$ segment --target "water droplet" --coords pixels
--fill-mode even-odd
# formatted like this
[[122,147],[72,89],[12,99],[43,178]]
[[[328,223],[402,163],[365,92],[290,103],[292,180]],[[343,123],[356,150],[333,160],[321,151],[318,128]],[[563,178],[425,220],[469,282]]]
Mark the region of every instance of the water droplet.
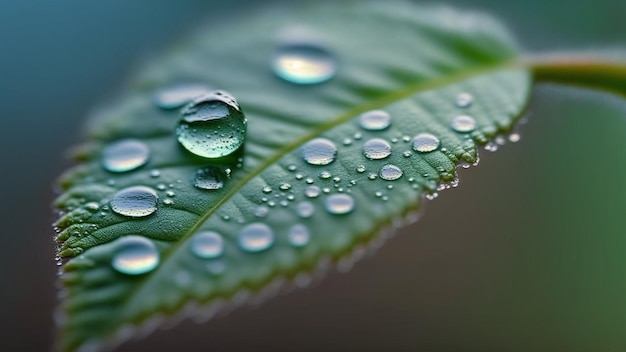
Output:
[[385,180],[391,181],[399,179],[403,174],[402,170],[397,166],[392,164],[388,164],[383,166],[382,166],[379,172],[380,177]]
[[272,192],[272,188],[269,186],[265,186],[262,188],[262,192],[267,194]]
[[273,69],[275,74],[279,77],[289,82],[297,84],[315,84],[324,82],[330,79],[335,75],[337,68],[335,60],[327,50],[319,46],[311,44],[295,44],[291,43],[279,47],[275,54],[273,62]]
[[435,136],[429,133],[420,133],[413,138],[413,143],[412,145],[414,150],[420,153],[426,153],[434,151],[440,146],[440,140]]
[[86,209],[94,212],[98,211],[100,209],[100,205],[98,203],[94,202],[89,202],[84,205],[84,206]]
[[297,224],[292,226],[289,230],[288,236],[288,240],[291,245],[295,247],[302,247],[309,243],[310,239],[310,234],[308,230],[303,224]]
[[403,152],[403,156],[407,158],[412,156],[412,152],[408,150]]
[[311,178],[306,178],[305,181],[307,184],[313,184],[314,182],[315,181]]
[[374,180],[378,177],[377,176],[375,173],[371,173],[368,175],[368,179],[370,180]]
[[324,179],[328,179],[332,177],[332,174],[330,172],[326,171],[322,171],[319,175],[319,178]]
[[116,241],[117,247],[111,262],[111,266],[118,272],[129,275],[139,275],[147,273],[155,269],[159,263],[159,254],[156,247],[153,242],[146,238],[139,236],[132,235],[122,237]]
[[375,138],[369,140],[365,142],[364,147],[363,145],[364,154],[367,158],[375,160],[378,159],[383,159],[387,157],[391,154],[391,147],[389,143],[383,139]]
[[201,189],[212,190],[217,190],[223,188],[226,177],[226,173],[219,167],[210,166],[205,168],[199,169],[197,170],[194,182],[194,186]]
[[246,134],[247,120],[234,99],[228,94],[221,92],[216,92],[197,98],[182,110],[182,118],[176,130],[178,140],[185,149],[196,155],[207,158],[219,158],[235,152],[244,142]]
[[276,205],[275,201],[271,200],[269,201],[267,202],[269,203],[267,203],[269,207],[274,207]]
[[344,138],[342,141],[342,143],[344,146],[348,146],[352,144],[352,140],[349,138]]
[[128,139],[115,142],[104,148],[102,163],[105,169],[111,172],[126,172],[137,168],[147,163],[150,155],[150,152],[146,144],[140,141],[132,139]]
[[168,205],[173,205],[174,203],[175,202],[171,199],[165,199],[164,201],[163,199],[163,204]]
[[165,190],[167,186],[166,185],[161,183],[162,184],[158,184],[157,186],[157,190],[158,189],[162,191]]
[[366,167],[363,165],[358,165],[356,169],[356,170],[358,173],[362,173],[366,171]]
[[337,149],[334,143],[327,139],[323,138],[317,138],[312,140],[305,144],[302,148],[302,156],[305,161],[310,164],[315,165],[326,165],[331,163],[335,160],[337,153]]
[[285,191],[291,189],[291,185],[288,183],[282,183],[279,187],[280,189]]
[[518,142],[521,138],[520,134],[516,133],[510,134],[508,138],[510,142],[514,143]]
[[175,109],[183,106],[199,96],[210,93],[211,89],[208,85],[199,83],[189,83],[183,84],[180,83],[173,85],[157,90],[154,95],[154,101],[157,106],[163,109]]
[[490,142],[485,145],[484,148],[487,151],[494,152],[498,150],[498,145],[495,143]]
[[455,101],[456,106],[460,108],[465,108],[470,106],[473,102],[473,96],[468,93],[464,92],[458,94]]
[[337,183],[341,181],[341,178],[337,176],[338,177],[334,177],[333,180],[333,182]]
[[314,206],[311,202],[305,201],[301,202],[297,206],[296,210],[299,216],[303,218],[308,218],[312,216],[315,210]]
[[150,173],[150,177],[155,178],[156,178],[160,177],[160,173],[161,174],[159,170],[151,170]]
[[226,267],[225,263],[221,261],[213,261],[208,263],[207,262],[206,268],[208,272],[214,275],[220,275],[225,272]]
[[287,200],[282,200],[278,203],[282,206],[285,207],[287,207],[289,203],[288,202]]
[[382,110],[372,110],[359,115],[358,120],[359,125],[364,129],[368,130],[373,131],[383,130],[389,127],[391,122],[391,116],[386,112]]
[[506,139],[502,136],[501,137],[500,135],[495,138],[495,143],[499,145],[504,145],[506,143]]
[[293,171],[292,172],[297,170],[297,166],[292,164],[293,165],[289,165],[288,168],[289,171]]
[[166,192],[166,195],[169,197],[173,197],[175,196],[175,192],[170,190]]
[[121,215],[132,217],[142,217],[147,216],[153,213],[157,210],[157,203],[158,197],[155,191],[151,188],[143,186],[134,186],[122,190],[116,193],[110,203],[112,210]]
[[383,193],[382,191],[376,191],[375,194],[376,197],[382,197]]
[[330,188],[326,187],[325,187],[322,189],[323,193],[328,193],[330,192]]
[[241,230],[238,235],[238,241],[239,245],[244,251],[251,252],[259,252],[267,249],[274,243],[274,235],[271,229],[266,225],[262,223],[252,223]]
[[300,173],[299,173],[295,175],[296,180],[300,180],[304,178],[304,175]]
[[310,198],[314,198],[319,196],[321,189],[317,186],[310,186],[305,189],[305,195]]
[[353,136],[354,139],[356,140],[360,140],[362,137],[362,133],[358,132],[356,132]]
[[451,123],[451,127],[456,131],[461,133],[465,133],[473,131],[476,127],[476,123],[474,119],[470,116],[466,115],[460,115],[455,117]]
[[292,194],[288,194],[286,198],[291,201],[295,199],[295,196]]
[[260,206],[255,209],[254,214],[257,217],[262,218],[268,215],[269,210],[267,207],[263,206]]
[[207,259],[217,258],[223,254],[224,243],[221,235],[215,232],[211,231],[204,231],[194,235],[191,241],[191,250],[193,254],[200,258]]
[[402,140],[405,142],[410,142],[411,138],[407,135],[406,135],[402,137]]
[[329,213],[338,215],[350,213],[354,208],[354,199],[350,196],[346,194],[335,194],[329,196],[326,198],[325,205],[326,209]]

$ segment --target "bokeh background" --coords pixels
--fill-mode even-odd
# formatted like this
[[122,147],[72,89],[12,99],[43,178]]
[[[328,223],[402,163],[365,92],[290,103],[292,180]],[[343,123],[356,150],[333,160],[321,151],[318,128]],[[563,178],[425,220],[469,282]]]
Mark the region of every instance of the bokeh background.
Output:
[[[347,274],[332,273],[314,287],[278,297],[255,309],[243,309],[203,325],[185,322],[172,329],[123,346],[123,351],[626,351],[626,104],[626,100],[605,94],[545,85],[537,88],[528,113],[528,124],[520,126],[522,141],[502,147],[497,153],[482,152],[479,167],[461,171],[461,186],[427,203],[422,221],[403,229],[375,255],[365,259]],[[0,158],[1,162],[0,351],[47,351],[53,338],[52,311],[55,304],[55,267],[53,259],[51,199],[53,180],[67,165],[63,153],[81,138],[81,130],[89,111],[115,93],[142,61],[166,49],[199,24],[259,10],[266,3],[258,1],[229,2],[228,9],[216,1],[183,0],[125,1],[0,1]],[[572,1],[558,0],[544,1],[457,0],[447,2],[461,8],[485,10],[507,23],[526,48],[533,51],[625,45],[626,2],[618,0]]]

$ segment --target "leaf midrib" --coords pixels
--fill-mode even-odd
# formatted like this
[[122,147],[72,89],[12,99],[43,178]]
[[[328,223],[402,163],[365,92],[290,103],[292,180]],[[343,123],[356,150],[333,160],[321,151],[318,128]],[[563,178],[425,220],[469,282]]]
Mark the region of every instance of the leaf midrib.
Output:
[[[318,126],[308,133],[281,148],[274,155],[263,162],[256,168],[248,173],[238,184],[233,187],[210,209],[180,238],[160,257],[163,263],[184,244],[189,236],[194,233],[219,209],[255,177],[279,160],[285,155],[299,147],[307,141],[367,111],[382,107],[425,90],[437,88],[478,75],[493,71],[515,68],[528,68],[529,62],[517,58],[511,58],[498,63],[474,67],[464,71],[456,73],[450,76],[412,84],[401,90],[396,91],[372,102],[350,109],[345,113]],[[133,288],[124,301],[125,304],[134,297],[136,292],[140,291],[148,281],[159,273],[163,265],[160,265]]]

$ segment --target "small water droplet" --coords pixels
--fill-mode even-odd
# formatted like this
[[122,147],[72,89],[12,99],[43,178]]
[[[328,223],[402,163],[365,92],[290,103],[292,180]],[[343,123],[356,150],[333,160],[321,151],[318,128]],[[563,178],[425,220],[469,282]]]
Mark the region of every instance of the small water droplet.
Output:
[[391,184],[388,184],[387,187],[387,189],[391,189],[390,190],[394,188],[395,187]]
[[323,193],[328,193],[330,192],[330,188],[326,187],[325,187],[322,189]]
[[223,92],[219,94],[215,92],[195,99],[182,110],[182,117],[176,130],[179,143],[191,153],[206,158],[217,158],[226,156],[236,151],[244,142],[246,135],[247,121],[239,106],[231,96]]
[[288,168],[289,171],[293,171],[292,172],[297,170],[297,166],[292,164],[293,165],[289,165]]
[[146,164],[150,156],[150,152],[146,144],[140,141],[132,139],[127,139],[112,143],[104,148],[102,163],[104,168],[108,171],[117,173],[130,171]]
[[282,206],[285,207],[287,207],[289,203],[288,202],[287,200],[282,200],[278,203]]
[[410,136],[406,135],[402,137],[402,140],[405,142],[410,142],[411,139]]
[[126,188],[116,193],[110,203],[112,210],[121,215],[132,217],[142,217],[147,216],[153,213],[157,210],[157,203],[158,197],[155,191],[151,188],[143,186],[135,186]]
[[238,235],[238,241],[239,245],[244,251],[251,252],[259,252],[268,249],[274,243],[274,235],[271,229],[266,225],[262,223],[252,223],[241,230]]
[[440,140],[435,136],[429,133],[420,133],[413,138],[413,142],[412,146],[414,150],[420,153],[426,153],[434,151],[440,146]]
[[403,154],[403,156],[407,158],[412,156],[412,152],[407,150],[408,151],[404,151]]
[[501,137],[500,135],[495,138],[495,143],[499,145],[504,145],[506,143],[506,139],[502,136]]
[[218,233],[211,231],[204,231],[194,235],[191,241],[191,250],[193,254],[200,258],[207,259],[217,258],[223,254],[224,243],[222,236]]
[[399,179],[403,174],[402,170],[397,166],[392,164],[388,164],[383,166],[382,166],[379,172],[379,175],[382,179],[390,181]]
[[310,234],[308,230],[303,224],[297,224],[292,226],[289,230],[288,236],[288,240],[291,245],[295,247],[302,247],[309,243],[310,239]]
[[383,193],[382,191],[376,191],[375,194],[376,197],[382,197]]
[[161,174],[159,170],[151,170],[150,173],[150,177],[155,178],[161,177],[160,176]]
[[498,145],[495,143],[490,142],[485,145],[484,148],[487,151],[494,152],[498,150]]
[[285,191],[291,189],[291,185],[288,183],[282,183],[279,187],[280,189]]
[[276,205],[275,201],[271,200],[269,201],[267,202],[269,203],[267,203],[269,207],[274,207]]
[[452,129],[456,131],[461,133],[465,133],[473,131],[476,127],[476,122],[471,116],[465,115],[459,115],[454,118],[451,123]]
[[354,132],[353,138],[356,140],[360,140],[362,137],[362,133],[358,132],[356,132],[355,134]]
[[296,210],[299,216],[303,218],[308,218],[312,216],[315,210],[314,206],[311,202],[305,201],[298,203]]
[[262,188],[262,192],[267,194],[272,192],[272,188],[269,186],[265,186]]
[[304,43],[298,44],[290,43],[280,46],[276,51],[273,62],[273,70],[276,75],[286,81],[297,84],[318,84],[329,80],[335,75],[337,68],[335,60],[329,52],[324,48],[317,45]]
[[375,173],[371,173],[368,175],[368,179],[370,180],[374,180],[378,177],[377,176]]
[[310,198],[314,198],[319,196],[321,189],[317,186],[310,186],[305,189],[305,195]]
[[391,153],[391,146],[386,140],[378,138],[374,138],[366,141],[363,147],[364,155],[368,158],[374,160],[387,158]]
[[341,181],[341,178],[337,176],[338,177],[334,177],[333,180],[333,182],[337,183]]
[[391,123],[391,116],[386,112],[382,110],[372,110],[359,115],[358,120],[360,127],[366,130],[374,131],[383,130],[389,127]]
[[254,214],[257,217],[262,218],[268,215],[269,210],[267,207],[263,206],[260,206],[255,209]]
[[98,211],[100,209],[100,205],[98,203],[94,202],[89,202],[84,205],[84,206],[86,209],[94,212]]
[[344,138],[342,141],[342,143],[344,146],[348,146],[352,144],[352,140],[349,138]]
[[330,172],[326,171],[322,171],[319,175],[319,178],[322,179],[328,179],[332,177],[332,174]]
[[206,268],[208,272],[214,275],[220,275],[225,272],[226,267],[225,263],[221,261],[214,261],[207,263]]
[[325,208],[329,213],[338,215],[350,213],[354,208],[355,203],[353,198],[349,195],[345,194],[334,194],[327,197],[325,201]]
[[173,197],[175,196],[175,192],[170,190],[166,192],[166,195],[169,197]]
[[473,96],[468,93],[464,92],[458,94],[455,101],[456,106],[460,108],[465,108],[470,106],[473,102]]
[[210,93],[211,89],[208,85],[199,83],[188,83],[184,84],[178,83],[156,91],[154,95],[154,101],[157,106],[163,109],[175,109],[183,106],[193,100],[193,99],[205,94]]
[[521,138],[520,134],[516,133],[510,134],[508,138],[510,142],[514,143],[518,142]]
[[166,185],[161,183],[162,184],[159,184],[157,185],[157,189],[162,191],[166,189],[167,187]]
[[163,199],[163,204],[168,205],[173,205],[174,203],[175,202],[171,199],[165,199],[164,201]]
[[356,170],[358,173],[362,173],[366,171],[366,167],[363,165],[358,165],[356,169]]
[[312,165],[326,165],[331,163],[335,160],[337,153],[337,149],[334,143],[327,139],[323,138],[316,138],[306,143],[302,148],[302,156],[304,160],[308,163]]
[[217,190],[223,188],[224,184],[224,181],[227,177],[226,173],[219,167],[210,166],[196,170],[196,175],[194,181],[194,186],[201,189],[212,190]]
[[296,180],[300,180],[304,178],[304,175],[300,173],[299,173],[295,175]]
[[155,269],[159,263],[159,254],[156,247],[153,242],[146,238],[139,236],[132,235],[122,237],[116,241],[116,249],[110,265],[118,272],[129,275],[139,275],[147,273]]
[[314,182],[315,181],[311,178],[306,178],[305,181],[307,184],[313,184]]

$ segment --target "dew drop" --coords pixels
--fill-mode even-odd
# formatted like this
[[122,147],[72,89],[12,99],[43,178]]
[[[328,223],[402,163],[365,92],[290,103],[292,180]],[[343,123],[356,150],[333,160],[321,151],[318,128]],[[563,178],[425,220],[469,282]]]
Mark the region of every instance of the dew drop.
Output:
[[288,240],[291,245],[295,247],[302,247],[309,243],[310,239],[310,234],[308,230],[303,224],[297,224],[292,226],[289,230],[288,236]]
[[374,180],[378,177],[377,176],[375,173],[371,173],[368,175],[368,179],[370,180]]
[[342,141],[342,143],[344,146],[348,146],[352,144],[352,140],[349,138],[344,138]]
[[201,189],[212,190],[217,190],[223,188],[226,177],[226,173],[219,167],[210,166],[205,168],[199,169],[196,171],[196,175],[194,181],[194,186]]
[[356,170],[358,173],[362,173],[366,171],[366,167],[363,165],[358,165],[356,169]]
[[158,196],[155,191],[151,188],[143,186],[135,186],[126,188],[116,193],[110,203],[112,210],[118,214],[130,217],[142,217],[147,216],[153,213],[157,210],[157,204]]
[[269,248],[274,243],[274,235],[271,229],[266,225],[262,223],[252,223],[241,230],[238,235],[238,241],[239,245],[244,251],[251,252],[260,252]]
[[296,208],[296,211],[301,218],[308,218],[312,216],[315,210],[315,209],[314,205],[310,202],[306,201],[302,201],[304,202],[299,203]]
[[329,80],[336,74],[337,66],[335,60],[329,52],[322,47],[311,44],[297,44],[289,43],[278,48],[275,54],[273,62],[273,70],[276,75],[286,81],[297,84],[318,84]]
[[413,138],[412,146],[414,150],[420,153],[426,153],[434,151],[439,148],[440,144],[440,140],[435,136],[429,133],[420,133]]
[[307,197],[312,198],[318,197],[321,191],[321,189],[317,186],[310,186],[305,189],[305,194]]
[[150,177],[155,178],[161,177],[160,176],[161,174],[159,170],[151,170],[150,173]]
[[288,183],[282,183],[279,187],[280,189],[285,191],[291,189],[291,185]]
[[111,266],[118,272],[129,275],[139,275],[147,273],[155,269],[159,263],[159,254],[154,243],[148,239],[140,236],[131,235],[122,237],[116,241],[117,247],[111,262]]
[[407,150],[403,152],[403,156],[407,158],[412,156],[412,152],[408,150]]
[[211,231],[204,231],[197,234],[192,238],[191,243],[191,250],[193,254],[200,258],[207,259],[217,258],[223,254],[224,243],[221,235],[215,232]]
[[173,205],[174,203],[175,202],[171,199],[165,199],[164,201],[163,199],[163,204],[168,205]]
[[302,156],[304,160],[308,163],[312,165],[326,165],[331,163],[335,160],[337,153],[337,149],[334,143],[327,139],[323,138],[317,138],[312,140],[305,144],[302,148]]
[[104,148],[102,162],[103,166],[107,171],[120,173],[133,170],[147,163],[150,155],[150,152],[148,148],[143,142],[132,139],[128,139],[115,142]]
[[319,175],[319,178],[322,179],[328,179],[332,177],[332,174],[330,172],[326,171],[322,171]]
[[514,143],[519,142],[520,138],[521,140],[520,134],[516,133],[510,134],[508,138],[510,142]]
[[455,101],[456,106],[460,108],[465,108],[470,106],[473,102],[473,96],[468,93],[464,92],[458,94]]
[[338,215],[350,213],[354,208],[355,203],[353,198],[349,195],[345,194],[334,194],[327,197],[324,205],[326,209],[329,213]]
[[375,138],[369,140],[365,142],[364,147],[363,145],[364,155],[368,158],[374,160],[379,159],[383,159],[387,157],[391,154],[391,147],[389,143],[383,139]]
[[269,186],[265,186],[262,188],[262,192],[267,194],[272,192],[272,188]]
[[226,156],[236,151],[244,142],[246,135],[247,121],[238,104],[231,96],[226,93],[217,91],[195,99],[182,110],[182,118],[176,130],[179,143],[191,153],[206,158],[217,158]]
[[292,172],[297,170],[297,166],[295,165],[289,165],[287,169],[290,171],[292,171]]
[[175,192],[170,190],[169,189],[166,193],[167,196],[169,197],[173,197],[175,196]]
[[403,172],[398,166],[390,164],[386,165],[382,166],[380,170],[379,171],[379,175],[382,179],[390,181],[396,180],[403,176]]
[[263,206],[260,206],[255,209],[254,214],[257,217],[262,218],[268,215],[269,210],[267,207]]
[[311,178],[306,178],[305,181],[307,184],[313,184],[314,182],[315,181]]
[[389,127],[391,122],[391,116],[386,112],[382,110],[372,110],[359,115],[358,120],[360,127],[366,130],[374,131],[383,130]]
[[157,90],[155,93],[153,98],[156,105],[163,109],[175,109],[183,106],[199,96],[210,93],[211,89],[208,85],[199,83],[189,83],[183,84],[179,83]]
[[454,118],[451,123],[452,129],[456,131],[461,133],[465,133],[473,131],[476,127],[476,123],[474,119],[470,116],[466,115],[459,115]]

